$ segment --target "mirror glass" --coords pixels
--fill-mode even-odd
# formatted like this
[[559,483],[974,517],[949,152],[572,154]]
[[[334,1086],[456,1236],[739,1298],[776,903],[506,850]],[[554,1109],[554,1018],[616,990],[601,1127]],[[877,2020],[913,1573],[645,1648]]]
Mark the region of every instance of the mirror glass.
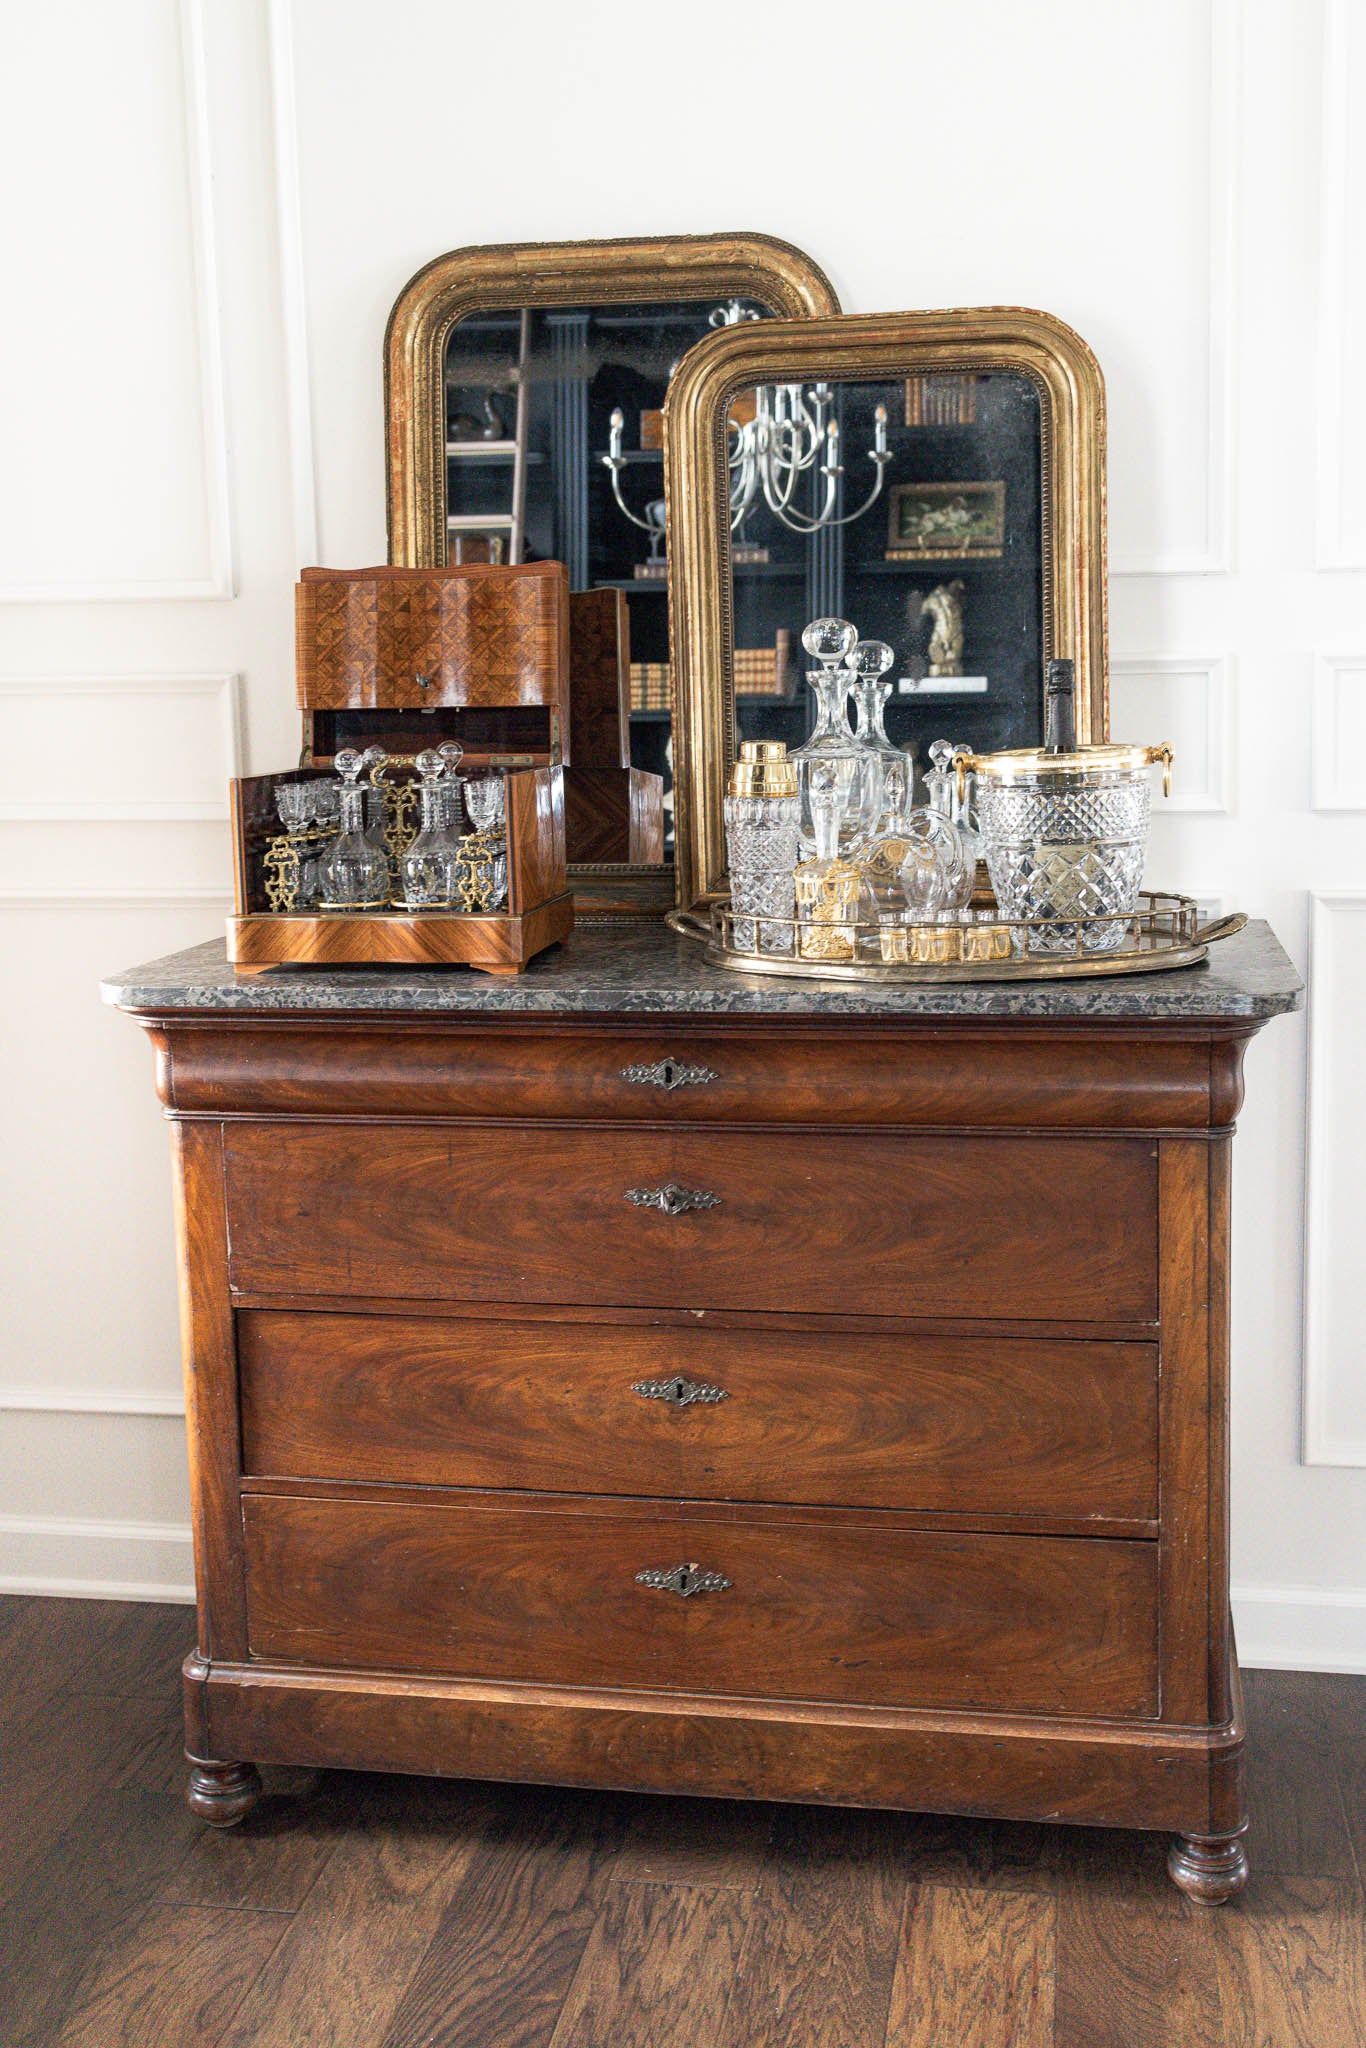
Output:
[[677,361],[695,342],[717,327],[766,317],[769,309],[754,301],[715,299],[550,306],[473,313],[451,330],[445,361],[448,562],[561,560],[568,568],[572,590],[611,588],[626,592],[630,641],[630,764],[662,778],[664,865],[673,859],[673,750],[670,706],[662,415],[666,387]]
[[1041,401],[1033,380],[1019,371],[988,371],[764,387],[741,393],[731,405],[728,438],[731,525],[729,570],[733,629],[733,695],[728,718],[731,756],[739,739],[806,740],[814,723],[814,699],[804,682],[803,627],[817,616],[832,615],[853,621],[861,638],[886,640],[896,652],[884,722],[891,741],[913,753],[918,776],[926,771],[929,745],[941,737],[982,752],[1040,744],[1045,646]]

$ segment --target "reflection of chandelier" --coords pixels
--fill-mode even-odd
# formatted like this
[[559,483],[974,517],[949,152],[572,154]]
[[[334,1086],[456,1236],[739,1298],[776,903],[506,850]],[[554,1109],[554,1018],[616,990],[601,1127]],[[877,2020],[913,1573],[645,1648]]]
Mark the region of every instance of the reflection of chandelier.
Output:
[[[729,421],[731,530],[738,532],[760,495],[769,511],[793,532],[804,534],[852,524],[869,510],[881,493],[886,466],[893,459],[887,445],[887,409],[880,403],[874,413],[874,443],[867,456],[875,466],[875,481],[857,509],[836,517],[839,483],[845,473],[840,460],[840,427],[833,415],[833,398],[830,385],[818,382],[807,391],[799,383],[756,388],[754,415],[748,422]],[[792,502],[800,482],[812,475],[812,499],[819,493],[820,503],[805,511]]]
[[[887,408],[879,403],[874,410],[874,445],[866,452],[876,471],[872,487],[856,510],[836,516],[839,487],[845,471],[841,461],[841,437],[830,384],[821,382],[808,389],[797,383],[758,387],[752,392],[753,412],[747,420],[729,417],[730,527],[738,536],[759,499],[788,530],[801,534],[850,525],[865,515],[881,494],[886,468],[893,458],[887,444]],[[612,414],[608,454],[600,458],[609,471],[614,499],[627,520],[651,533],[651,561],[663,537],[662,502],[647,506],[645,519],[631,511],[622,496],[624,414],[618,407]],[[719,328],[762,317],[734,299],[711,312],[708,325]],[[812,504],[805,508],[793,502],[803,478],[810,478]]]

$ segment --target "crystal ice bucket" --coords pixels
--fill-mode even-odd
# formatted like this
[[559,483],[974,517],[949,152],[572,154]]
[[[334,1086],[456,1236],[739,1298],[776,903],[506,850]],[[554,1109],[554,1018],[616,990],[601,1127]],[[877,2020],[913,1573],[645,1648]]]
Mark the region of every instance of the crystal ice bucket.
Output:
[[1028,949],[1038,953],[1108,952],[1121,946],[1142,885],[1151,815],[1150,766],[1159,761],[1164,765],[1164,794],[1170,790],[1171,748],[1106,745],[1057,752],[1035,749],[964,759],[963,771],[975,771],[977,818],[987,867],[1000,912],[1009,921],[1045,920],[1027,927]]

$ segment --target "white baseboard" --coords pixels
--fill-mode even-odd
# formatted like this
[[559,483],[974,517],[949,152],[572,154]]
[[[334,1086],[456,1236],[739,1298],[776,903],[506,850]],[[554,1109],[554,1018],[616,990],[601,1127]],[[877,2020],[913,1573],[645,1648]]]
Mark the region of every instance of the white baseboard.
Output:
[[1246,1668],[1294,1669],[1366,1674],[1366,1588],[1325,1589],[1301,1586],[1257,1587],[1235,1585],[1232,1589],[1232,1607],[1240,1664]]
[[192,1534],[188,1524],[93,1520],[0,1514],[0,1592],[168,1602],[194,1601]]

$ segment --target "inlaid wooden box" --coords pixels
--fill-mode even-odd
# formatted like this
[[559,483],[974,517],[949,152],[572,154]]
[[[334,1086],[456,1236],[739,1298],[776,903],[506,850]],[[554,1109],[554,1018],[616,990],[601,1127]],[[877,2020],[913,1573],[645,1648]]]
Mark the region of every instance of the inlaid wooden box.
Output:
[[[573,905],[566,878],[564,772],[570,733],[568,576],[560,563],[518,567],[470,566],[446,569],[304,570],[296,590],[297,693],[304,720],[299,767],[232,783],[235,913],[228,923],[228,957],[241,973],[283,963],[471,965],[493,973],[514,973],[573,928]],[[328,772],[341,748],[382,747],[396,762],[385,778],[392,784],[411,780],[413,757],[450,739],[464,748],[461,772],[504,776],[508,885],[506,905],[497,912],[409,911],[400,906],[367,912],[283,908],[268,860],[283,831],[275,808],[278,787]]]

